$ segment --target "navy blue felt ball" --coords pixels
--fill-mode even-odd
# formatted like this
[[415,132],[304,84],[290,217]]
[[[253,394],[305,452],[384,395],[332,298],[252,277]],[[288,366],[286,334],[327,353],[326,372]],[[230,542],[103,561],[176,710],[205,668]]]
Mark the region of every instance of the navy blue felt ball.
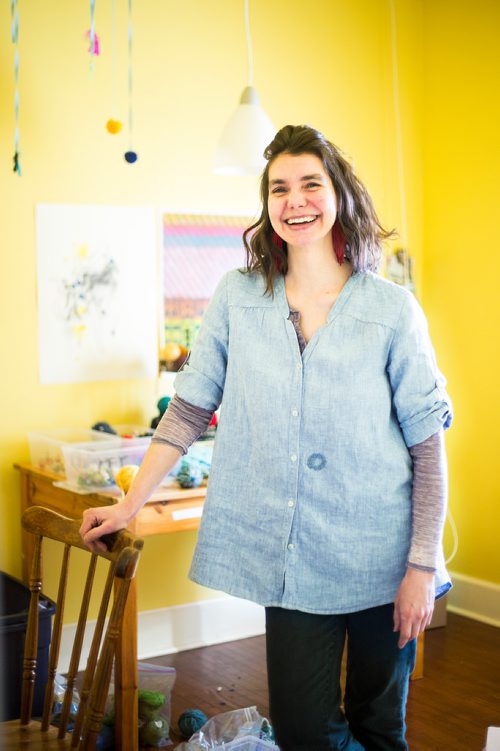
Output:
[[190,738],[195,733],[208,721],[208,717],[200,710],[196,709],[188,709],[179,716],[178,723],[179,730],[184,738]]
[[129,163],[133,163],[137,161],[138,157],[137,153],[133,151],[127,151],[124,155],[125,160]]

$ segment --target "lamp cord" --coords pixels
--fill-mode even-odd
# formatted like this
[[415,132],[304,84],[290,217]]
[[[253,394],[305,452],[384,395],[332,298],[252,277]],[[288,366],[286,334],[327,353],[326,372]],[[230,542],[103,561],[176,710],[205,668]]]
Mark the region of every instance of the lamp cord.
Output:
[[458,533],[456,525],[453,517],[450,510],[448,508],[447,513],[447,519],[450,525],[453,539],[453,548],[451,553],[445,561],[446,565],[447,565],[452,561],[456,554],[458,549]]
[[247,43],[248,65],[248,86],[253,86],[253,62],[252,45],[250,28],[249,17],[249,0],[244,0],[244,10],[245,28]]

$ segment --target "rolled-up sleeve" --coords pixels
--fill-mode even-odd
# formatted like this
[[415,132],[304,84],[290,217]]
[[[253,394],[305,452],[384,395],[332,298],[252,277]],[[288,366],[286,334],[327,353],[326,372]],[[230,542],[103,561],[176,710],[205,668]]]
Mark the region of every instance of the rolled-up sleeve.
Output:
[[227,273],[219,283],[206,311],[194,345],[184,365],[175,378],[174,385],[176,392],[180,398],[193,405],[214,412],[219,406],[222,399],[226,373],[228,341],[228,330]]
[[393,396],[393,403],[406,444],[410,447],[422,442],[441,429],[446,429],[452,424],[452,408],[451,401],[445,390],[446,382],[437,366],[434,352],[428,332],[427,322],[421,307],[411,293],[407,293],[391,344],[388,362],[388,370]]

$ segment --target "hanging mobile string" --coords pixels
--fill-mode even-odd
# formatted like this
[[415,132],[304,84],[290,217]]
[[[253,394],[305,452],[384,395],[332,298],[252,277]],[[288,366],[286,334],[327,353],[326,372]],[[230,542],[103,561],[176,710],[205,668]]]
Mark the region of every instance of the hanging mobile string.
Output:
[[116,98],[117,62],[116,39],[116,0],[112,0],[112,16],[111,20],[112,30],[111,38],[112,42],[112,67],[111,84],[112,88],[111,99],[111,111],[112,117],[107,121],[106,126],[107,131],[114,136],[122,130],[123,125],[121,121],[117,119],[114,119],[117,111],[116,104]]
[[21,177],[21,172],[19,138],[19,0],[11,0],[11,20],[12,18],[11,35],[12,41],[15,46],[14,63],[15,90],[14,101],[15,122],[14,145],[15,150],[13,160],[13,171]]
[[128,9],[129,13],[128,18],[128,54],[129,58],[128,73],[128,95],[129,99],[128,116],[129,140],[129,146],[132,147],[133,117],[132,105],[133,87],[133,73],[132,62],[133,40],[133,33],[131,12],[132,10],[132,0],[128,0]]
[[132,145],[133,123],[133,66],[132,62],[133,40],[132,9],[132,0],[128,0],[128,101],[128,119],[129,141],[129,150],[125,153],[124,158],[129,163],[133,163],[137,161],[138,155],[133,149]]
[[116,54],[117,56],[116,47],[116,0],[112,0],[112,41],[112,94],[111,98],[112,112],[114,115],[116,111],[116,79],[117,65]]
[[90,31],[89,38],[90,50],[89,48],[90,56],[90,71],[93,72],[94,68],[94,55],[96,52],[96,44],[95,21],[95,0],[90,0]]

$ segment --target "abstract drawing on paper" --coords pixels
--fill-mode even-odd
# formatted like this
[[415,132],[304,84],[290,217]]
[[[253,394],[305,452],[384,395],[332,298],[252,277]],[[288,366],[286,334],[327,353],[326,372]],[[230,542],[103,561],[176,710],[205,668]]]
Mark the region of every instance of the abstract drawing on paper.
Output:
[[163,281],[164,333],[165,341],[181,345],[189,349],[192,345],[208,303],[224,273],[232,269],[245,266],[246,256],[241,234],[252,222],[248,217],[165,213],[163,217]]
[[36,215],[38,283],[39,351],[40,379],[43,384],[150,377],[157,373],[158,314],[156,260],[157,252],[155,214],[152,208],[132,207],[58,205],[38,205]]

